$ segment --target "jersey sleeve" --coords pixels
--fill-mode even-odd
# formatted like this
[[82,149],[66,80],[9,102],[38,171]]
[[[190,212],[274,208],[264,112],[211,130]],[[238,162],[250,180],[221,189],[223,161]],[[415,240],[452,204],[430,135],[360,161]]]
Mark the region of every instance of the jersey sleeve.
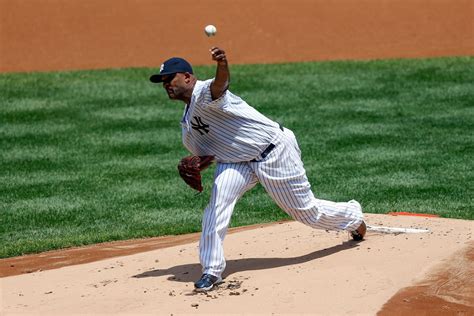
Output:
[[212,96],[210,87],[214,79],[210,79],[205,81],[200,90],[197,98],[197,102],[196,102],[198,106],[206,107],[219,108],[223,108],[227,102],[228,94],[228,90],[225,91],[222,96],[215,100],[212,100]]

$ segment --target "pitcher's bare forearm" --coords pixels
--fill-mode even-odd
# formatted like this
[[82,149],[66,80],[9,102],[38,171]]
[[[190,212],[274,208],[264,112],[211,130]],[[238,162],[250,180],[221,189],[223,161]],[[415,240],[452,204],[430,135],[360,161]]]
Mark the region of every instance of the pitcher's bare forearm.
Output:
[[222,96],[229,87],[230,79],[230,73],[226,56],[223,50],[217,47],[214,47],[210,49],[212,56],[213,60],[217,61],[217,66],[215,79],[211,85],[211,93],[213,100],[217,99]]

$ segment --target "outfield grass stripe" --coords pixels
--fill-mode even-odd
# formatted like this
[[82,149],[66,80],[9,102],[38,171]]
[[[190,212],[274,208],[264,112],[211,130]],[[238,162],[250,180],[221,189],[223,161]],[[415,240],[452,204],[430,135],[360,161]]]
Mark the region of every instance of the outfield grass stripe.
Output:
[[[148,79],[155,69],[137,68],[47,73],[0,74],[0,241],[0,257],[104,241],[200,231],[200,216],[208,202],[214,166],[203,174],[205,191],[198,196],[179,179],[176,168],[179,158],[187,154],[181,143],[180,119],[183,111],[183,103],[169,101],[161,86],[151,84]],[[474,219],[472,184],[473,180],[474,72],[474,57],[365,61],[344,61],[266,65],[231,65],[233,91],[268,116],[294,131],[303,153],[303,158],[315,195],[321,198],[344,201],[354,198],[361,202],[366,212],[383,213],[398,211],[438,214],[445,217]],[[260,185],[238,201],[231,226],[244,225],[289,218],[267,195]],[[194,67],[198,77],[207,78],[216,74],[213,66]]]

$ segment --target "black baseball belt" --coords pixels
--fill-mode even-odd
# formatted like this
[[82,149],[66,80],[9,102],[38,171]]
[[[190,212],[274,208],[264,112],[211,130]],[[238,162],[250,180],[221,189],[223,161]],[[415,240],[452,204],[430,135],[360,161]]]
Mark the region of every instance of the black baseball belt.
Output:
[[[255,158],[250,161],[252,162],[257,162],[262,160],[266,158],[275,147],[276,146],[272,143],[270,143],[268,147],[259,155],[259,159]],[[284,129],[282,125],[280,123],[279,126],[280,130],[284,131]]]

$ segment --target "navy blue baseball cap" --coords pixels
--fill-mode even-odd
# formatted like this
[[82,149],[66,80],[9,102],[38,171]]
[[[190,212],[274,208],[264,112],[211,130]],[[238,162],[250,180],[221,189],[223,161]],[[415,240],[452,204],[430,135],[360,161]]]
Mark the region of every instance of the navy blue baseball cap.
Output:
[[187,61],[182,58],[174,57],[167,60],[161,65],[159,74],[155,74],[150,77],[150,81],[154,83],[159,83],[163,82],[162,77],[166,75],[169,75],[177,73],[186,73],[194,74],[191,65]]

